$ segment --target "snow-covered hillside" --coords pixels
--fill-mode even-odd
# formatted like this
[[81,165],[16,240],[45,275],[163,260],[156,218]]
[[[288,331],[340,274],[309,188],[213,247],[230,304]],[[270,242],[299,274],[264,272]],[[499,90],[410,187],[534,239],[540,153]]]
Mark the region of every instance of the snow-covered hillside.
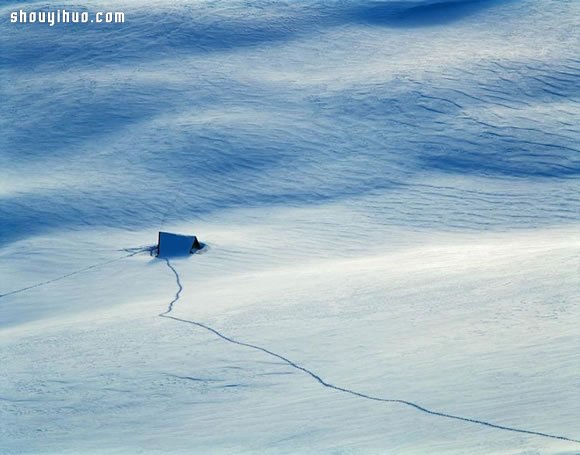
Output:
[[[5,0],[0,10],[0,453],[87,453],[578,454],[580,446],[580,2],[561,0],[149,0],[36,2]],[[48,9],[126,12],[125,24],[12,24],[10,12]],[[146,252],[160,229],[198,235],[209,247],[186,259],[157,260]]]

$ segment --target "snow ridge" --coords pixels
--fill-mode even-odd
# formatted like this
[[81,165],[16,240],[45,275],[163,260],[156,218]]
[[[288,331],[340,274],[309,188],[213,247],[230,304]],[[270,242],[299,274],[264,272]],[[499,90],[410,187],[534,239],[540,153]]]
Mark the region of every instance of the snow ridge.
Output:
[[196,326],[204,329],[212,333],[218,337],[230,343],[263,352],[284,362],[293,368],[303,372],[315,380],[321,385],[327,388],[368,400],[380,402],[400,404],[411,407],[417,410],[430,415],[456,420],[488,427],[495,429],[572,442],[580,444],[580,440],[558,435],[536,431],[506,426],[482,420],[450,414],[430,409],[413,402],[407,400],[384,398],[366,394],[355,390],[338,386],[328,382],[313,371],[300,365],[286,357],[261,346],[237,340],[227,335],[212,327],[197,321],[188,320],[169,315],[174,310],[174,304],[180,299],[183,288],[179,274],[166,257],[165,262],[175,276],[176,282],[178,289],[173,299],[169,304],[167,310],[159,315],[161,317]]

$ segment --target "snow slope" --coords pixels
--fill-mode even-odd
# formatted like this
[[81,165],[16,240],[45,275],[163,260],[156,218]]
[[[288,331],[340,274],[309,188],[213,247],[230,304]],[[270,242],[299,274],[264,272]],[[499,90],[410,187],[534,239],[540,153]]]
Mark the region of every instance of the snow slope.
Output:
[[[386,1],[343,0],[295,1],[124,0],[72,2],[3,2],[0,11],[0,167],[0,453],[327,453],[580,454],[580,322],[579,48],[580,2],[558,0]],[[9,11],[47,7],[126,11],[127,23],[107,26],[10,24]],[[154,242],[159,229],[199,235],[209,248],[191,258],[162,261],[141,250]]]

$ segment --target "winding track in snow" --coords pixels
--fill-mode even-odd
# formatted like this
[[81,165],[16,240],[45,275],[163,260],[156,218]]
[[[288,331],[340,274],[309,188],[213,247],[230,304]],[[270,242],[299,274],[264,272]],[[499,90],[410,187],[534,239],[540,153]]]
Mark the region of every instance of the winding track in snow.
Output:
[[[501,430],[560,440],[578,443],[580,444],[580,440],[558,435],[500,425],[488,421],[455,415],[430,409],[411,401],[379,397],[370,395],[330,383],[311,370],[298,364],[290,359],[261,346],[237,340],[226,335],[214,328],[200,322],[180,318],[169,315],[174,309],[174,304],[180,300],[183,289],[179,274],[169,260],[165,258],[165,263],[175,276],[178,289],[175,295],[168,305],[167,310],[158,316],[202,328],[230,343],[259,351],[281,360],[293,368],[303,372],[315,380],[324,387],[361,398],[373,401],[405,405],[430,415],[466,422]],[[95,264],[59,277],[22,288],[0,295],[0,299],[7,296],[12,295],[49,284],[83,272],[110,264],[141,253],[141,250],[107,261]]]
[[173,299],[169,304],[167,310],[159,315],[160,317],[164,317],[173,311],[173,305],[180,299],[180,295],[183,290],[183,287],[181,283],[179,275],[175,268],[170,263],[169,259],[165,258],[166,265],[171,269],[175,276],[177,285],[178,285],[178,290],[175,295]]
[[384,398],[366,394],[355,390],[338,386],[328,382],[313,371],[300,365],[286,357],[261,346],[237,340],[224,334],[218,330],[212,327],[197,321],[188,320],[169,315],[174,309],[175,303],[180,300],[183,289],[179,274],[167,258],[165,258],[166,265],[171,270],[175,277],[178,289],[174,297],[168,305],[167,310],[158,316],[161,317],[188,324],[199,327],[208,331],[220,338],[230,343],[249,348],[265,353],[282,361],[292,367],[306,374],[323,386],[330,389],[357,397],[373,401],[406,405],[427,414],[431,415],[465,422],[479,425],[495,429],[547,438],[572,442],[580,444],[580,440],[558,435],[506,426],[482,420],[447,413],[433,410],[420,405],[414,402],[398,399]]
[[145,250],[140,250],[135,252],[130,252],[129,254],[112,259],[102,262],[94,264],[60,276],[55,278],[17,289],[0,295],[0,299],[36,288],[44,286],[93,269],[99,268],[112,263],[117,262],[130,257],[134,256],[143,252]]

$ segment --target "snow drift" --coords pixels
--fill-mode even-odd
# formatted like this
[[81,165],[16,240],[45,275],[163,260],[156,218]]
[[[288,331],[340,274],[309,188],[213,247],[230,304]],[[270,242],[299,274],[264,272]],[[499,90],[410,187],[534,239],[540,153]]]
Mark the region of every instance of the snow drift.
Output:
[[[578,443],[531,433],[579,439],[578,341],[579,233],[578,26],[580,4],[553,0],[489,1],[126,1],[52,2],[51,7],[125,11],[127,23],[103,26],[10,24],[9,11],[47,8],[47,3],[9,1],[0,6],[2,95],[0,133],[0,453],[189,453],[193,451],[219,453],[577,453]],[[172,306],[167,316],[200,323],[231,339],[269,350],[319,376],[324,382],[368,396],[402,400],[444,413],[531,431],[521,433],[430,415],[406,405],[373,401],[331,389],[278,357],[229,341],[202,327],[159,316]],[[164,262],[145,252],[159,231],[194,232],[211,246],[207,254]]]

